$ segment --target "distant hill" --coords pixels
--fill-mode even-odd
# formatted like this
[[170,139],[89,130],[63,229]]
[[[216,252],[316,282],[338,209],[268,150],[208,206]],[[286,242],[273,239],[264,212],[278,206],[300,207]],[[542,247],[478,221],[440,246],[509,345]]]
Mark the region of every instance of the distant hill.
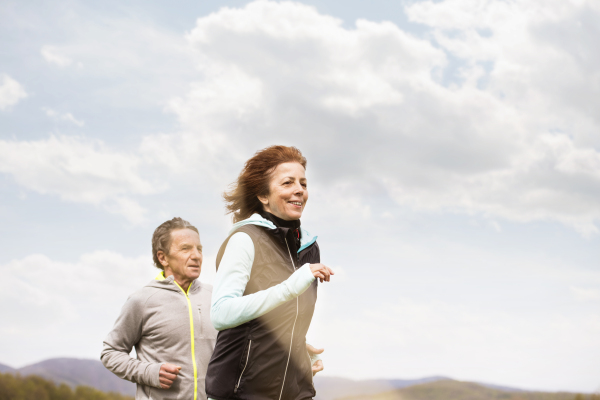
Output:
[[[398,399],[407,400],[488,400],[492,399],[515,400],[573,400],[575,394],[570,394],[566,397],[562,394],[527,392],[518,389],[488,384],[459,382],[445,377],[437,376],[411,380],[393,379],[358,380],[317,375],[314,382],[317,393],[315,400],[337,400],[343,398],[355,400],[394,400]],[[22,376],[36,375],[57,383],[65,383],[73,388],[79,385],[86,385],[105,392],[114,392],[130,396],[135,396],[135,384],[118,378],[104,367],[99,360],[67,358],[54,358],[18,369],[0,364],[0,372],[18,373]]]
[[12,373],[0,373],[0,400],[34,399],[59,400],[135,400],[130,396],[126,396],[116,393],[104,393],[88,386],[79,386],[72,388],[65,384],[58,385],[50,381],[38,376],[26,376],[16,375]]
[[[58,383],[65,383],[72,387],[79,385],[86,385],[105,392],[115,392],[135,396],[135,384],[119,378],[106,369],[99,360],[67,358],[54,358],[18,369],[0,364],[2,367],[8,368],[7,372],[19,373],[23,376],[36,375]],[[353,380],[344,378],[321,376],[317,375],[315,379],[315,387],[318,394],[315,400],[333,400],[340,397],[363,394],[368,395],[421,383],[434,381],[447,378],[441,377],[433,377],[411,380]]]
[[409,386],[401,389],[397,389],[376,394],[340,397],[339,400],[452,400],[574,400],[577,394],[571,393],[530,392],[522,391],[508,391],[491,388],[480,384],[469,382],[463,382],[452,380],[440,380],[438,381]]
[[0,373],[2,373],[13,372],[14,370],[15,369],[7,365],[1,364],[0,365]]
[[131,396],[135,396],[135,384],[121,379],[116,376],[105,368],[99,360],[67,358],[54,358],[34,364],[18,369],[13,369],[7,366],[3,366],[11,369],[4,372],[20,373],[23,376],[36,375],[52,381],[56,383],[65,383],[72,387],[83,385],[89,386],[104,392],[115,392]]
[[386,391],[407,387],[412,385],[449,379],[444,377],[428,377],[419,379],[409,380],[396,379],[390,380],[381,379],[371,380],[353,380],[345,378],[322,376],[316,375],[314,379],[314,383],[317,394],[314,400],[332,400],[347,396],[370,395]]

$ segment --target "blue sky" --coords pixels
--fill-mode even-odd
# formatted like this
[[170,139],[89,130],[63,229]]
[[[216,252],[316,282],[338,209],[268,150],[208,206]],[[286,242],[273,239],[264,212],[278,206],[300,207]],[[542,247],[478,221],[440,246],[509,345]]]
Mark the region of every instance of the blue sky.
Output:
[[174,216],[184,217],[199,227],[206,255],[201,278],[210,283],[214,277],[214,257],[230,226],[220,196],[252,153],[271,144],[296,145],[307,156],[310,199],[301,223],[319,238],[324,262],[338,271],[332,283],[322,286],[309,340],[326,348],[324,374],[354,378],[409,378],[436,375],[536,389],[590,391],[600,389],[600,246],[600,119],[600,59],[595,44],[600,24],[600,8],[593,1],[457,0],[405,2],[312,1],[282,2],[262,1],[180,2],[177,8],[160,2],[3,2],[0,6],[0,225],[4,273],[0,334],[0,362],[17,367],[55,356],[95,358],[127,295],[154,277],[149,242],[155,226]]

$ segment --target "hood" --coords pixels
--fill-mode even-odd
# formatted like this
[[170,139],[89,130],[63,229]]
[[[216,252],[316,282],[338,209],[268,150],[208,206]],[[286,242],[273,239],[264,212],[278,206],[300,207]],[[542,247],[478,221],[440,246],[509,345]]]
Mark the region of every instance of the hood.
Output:
[[[264,218],[260,214],[254,213],[248,218],[244,220],[238,222],[234,224],[228,234],[230,235],[239,228],[245,225],[251,224],[263,227],[269,229],[276,229],[276,226],[270,221]],[[299,252],[311,245],[316,241],[318,237],[312,235],[300,225],[300,247],[297,252]]]
[[[153,280],[148,283],[145,287],[150,287],[160,289],[168,290],[177,292],[181,292],[180,288],[174,281],[174,276],[172,275],[166,278],[164,276],[164,271],[161,271]],[[188,293],[194,293],[200,288],[200,284],[198,280],[194,280],[191,284],[189,290],[188,288]]]

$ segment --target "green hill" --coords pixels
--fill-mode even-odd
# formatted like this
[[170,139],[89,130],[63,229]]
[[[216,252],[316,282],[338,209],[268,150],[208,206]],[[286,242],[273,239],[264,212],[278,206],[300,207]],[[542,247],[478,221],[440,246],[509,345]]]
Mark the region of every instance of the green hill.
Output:
[[126,396],[115,393],[108,393],[102,392],[87,386],[78,386],[73,389],[65,384],[58,385],[50,381],[34,375],[24,377],[7,373],[0,373],[0,400],[133,400],[133,397]]
[[72,387],[81,386],[88,386],[104,392],[117,392],[126,395],[135,396],[136,387],[134,383],[121,379],[105,368],[99,360],[67,358],[54,358],[46,360],[11,371],[13,373],[18,373],[23,376],[35,375],[52,381],[58,384],[64,383]]
[[[439,381],[415,385],[408,387],[384,392],[367,396],[363,395],[359,396],[343,397],[343,400],[457,400],[573,400],[577,397],[575,393],[567,393],[563,392],[555,393],[548,392],[508,391],[486,387],[475,383],[455,381],[456,380],[443,380]],[[582,397],[582,400],[587,398],[589,397]]]

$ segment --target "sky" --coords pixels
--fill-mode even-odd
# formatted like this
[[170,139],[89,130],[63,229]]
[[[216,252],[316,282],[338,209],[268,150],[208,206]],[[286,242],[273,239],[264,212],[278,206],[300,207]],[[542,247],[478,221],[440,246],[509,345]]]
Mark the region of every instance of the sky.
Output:
[[61,356],[98,359],[103,341],[128,296],[157,275],[151,259],[151,234],[161,222],[179,215],[199,228],[205,257],[200,280],[213,282],[215,254],[232,224],[220,196],[256,151],[273,144],[296,145],[306,157],[309,198],[301,224],[318,237],[324,263],[337,271],[331,283],[321,285],[308,341],[324,349],[324,375],[354,378],[416,378],[437,375],[531,389],[589,392],[600,390],[600,58],[596,43],[600,33],[600,3],[593,0],[275,1],[87,2],[75,0],[31,1],[3,0],[0,5],[0,214],[1,252],[0,363],[18,367]]

